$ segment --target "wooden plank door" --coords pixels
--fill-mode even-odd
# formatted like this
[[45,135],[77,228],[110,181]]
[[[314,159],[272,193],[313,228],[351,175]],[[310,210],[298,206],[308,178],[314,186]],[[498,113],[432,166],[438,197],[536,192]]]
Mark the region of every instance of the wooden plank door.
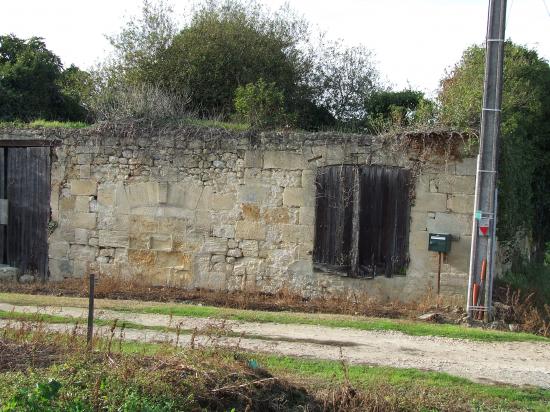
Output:
[[5,169],[7,178],[6,194],[9,204],[9,219],[7,229],[7,243],[5,260],[8,265],[19,268],[21,272],[34,274],[37,278],[46,279],[48,271],[48,224],[50,216],[50,147],[11,147],[7,149],[6,165]]
[[[5,166],[6,164],[5,160],[7,155],[7,148],[0,147],[0,199],[6,199],[6,191],[7,185],[6,170]],[[5,263],[6,252],[7,242],[6,244],[7,225],[0,224],[0,265]],[[1,204],[0,207],[4,207]]]

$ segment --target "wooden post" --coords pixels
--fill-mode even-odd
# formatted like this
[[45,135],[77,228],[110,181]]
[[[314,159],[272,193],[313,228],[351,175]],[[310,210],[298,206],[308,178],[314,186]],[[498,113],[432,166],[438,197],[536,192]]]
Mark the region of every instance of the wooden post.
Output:
[[95,276],[93,273],[90,273],[89,278],[89,301],[88,312],[87,335],[87,346],[90,351],[92,347],[93,335],[94,307],[94,298]]
[[437,294],[439,297],[440,293],[441,275],[442,257],[442,252],[438,252],[438,263],[437,282]]

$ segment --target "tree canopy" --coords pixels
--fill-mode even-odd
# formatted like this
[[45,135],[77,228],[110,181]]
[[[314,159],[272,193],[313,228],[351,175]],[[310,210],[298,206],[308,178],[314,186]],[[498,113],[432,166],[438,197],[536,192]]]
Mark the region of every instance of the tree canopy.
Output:
[[26,121],[39,118],[50,120],[84,120],[87,112],[81,104],[79,93],[74,93],[69,84],[69,78],[80,72],[76,66],[64,71],[59,57],[47,49],[42,39],[35,37],[26,40],[20,39],[13,35],[2,35],[0,39],[0,119],[9,120],[22,120]]
[[[508,41],[505,46],[503,96],[502,101],[502,124],[501,128],[499,196],[502,200],[499,205],[499,238],[504,239],[511,239],[519,229],[525,229],[534,234],[537,242],[541,245],[550,238],[550,66],[535,51]],[[484,76],[485,48],[478,46],[472,46],[465,51],[460,61],[449,75],[442,82],[439,97],[441,108],[441,120],[446,124],[461,128],[477,128],[480,123]]]
[[106,66],[109,79],[105,84],[112,84],[121,80],[130,84],[154,84],[171,93],[189,96],[191,108],[201,116],[221,116],[227,119],[235,114],[235,93],[241,87],[255,84],[261,79],[282,93],[287,122],[291,120],[295,126],[314,129],[340,122],[359,121],[364,115],[363,101],[378,86],[378,74],[370,52],[362,46],[348,48],[325,44],[314,49],[307,22],[287,8],[272,12],[256,1],[232,0],[214,0],[201,2],[187,18],[181,30],[175,30],[170,8],[161,2],[154,3],[145,0],[141,18],[129,21],[118,35],[109,37],[117,52]]

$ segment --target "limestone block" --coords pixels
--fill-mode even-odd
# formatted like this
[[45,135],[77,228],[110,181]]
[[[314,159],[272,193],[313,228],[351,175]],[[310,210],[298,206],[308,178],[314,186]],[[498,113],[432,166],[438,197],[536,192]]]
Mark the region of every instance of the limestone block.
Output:
[[53,281],[60,281],[64,279],[73,275],[73,265],[71,260],[64,258],[66,259],[49,259],[49,267],[50,275],[49,279]]
[[260,206],[255,204],[249,203],[248,203],[241,204],[242,217],[244,220],[248,220],[257,221],[260,219]]
[[239,248],[235,248],[233,249],[229,249],[227,253],[227,256],[230,257],[239,258],[243,256],[242,250]]
[[93,180],[89,179],[74,179],[70,181],[70,189],[72,195],[96,195],[97,191],[97,182]]
[[124,186],[124,192],[128,206],[130,210],[145,207],[157,206],[159,198],[159,184],[156,182],[146,182],[144,183],[132,183]]
[[90,196],[77,196],[76,195],[75,200],[74,210],[78,212],[90,212]]
[[301,153],[295,153],[284,151],[264,151],[264,169],[277,169],[296,170],[307,169],[307,163],[304,157]]
[[88,163],[88,165],[81,165],[79,169],[80,171],[79,175],[80,179],[89,179],[91,176],[91,167]]
[[254,240],[244,240],[240,242],[240,248],[244,257],[257,257],[258,255],[259,250],[258,241]]
[[235,236],[235,227],[232,225],[214,225],[212,229],[212,232],[214,237],[225,238],[234,238]]
[[152,250],[164,251],[168,251],[172,250],[172,236],[164,234],[154,234],[150,236],[149,244],[149,248]]
[[267,229],[265,225],[260,223],[247,221],[239,221],[236,225],[236,238],[246,240],[262,240],[266,238]]
[[137,266],[141,268],[148,268],[154,266],[156,259],[156,252],[148,250],[140,250],[128,249],[128,260],[129,264]]
[[76,261],[81,261],[90,262],[95,260],[97,252],[97,248],[91,246],[87,246],[74,244],[70,246],[69,257]]
[[177,267],[186,270],[191,270],[191,255],[186,253],[176,252],[172,251],[168,252],[158,251],[156,258],[155,266],[162,267]]
[[414,204],[411,210],[417,212],[443,212],[447,211],[447,194],[439,193],[432,193],[420,191],[416,193],[416,197],[414,201]]
[[311,187],[315,188],[315,172],[311,170],[303,170],[302,173],[301,183],[303,188],[307,188]]
[[204,187],[200,182],[180,182],[176,183],[169,183],[168,188],[167,205],[179,207],[183,209],[196,210],[200,199],[203,193]]
[[168,195],[168,183],[166,182],[161,182],[159,183],[158,194],[158,202],[159,204],[163,204],[167,203]]
[[147,216],[129,216],[128,220],[129,222],[129,226],[128,228],[131,234],[132,233],[156,232],[159,227],[159,221],[153,217]]
[[305,276],[310,277],[313,272],[313,264],[311,259],[307,260],[299,260],[292,263],[288,268],[289,273],[294,276]]
[[223,238],[210,237],[205,239],[205,240],[201,247],[200,252],[208,254],[221,254],[225,255],[228,249],[227,244],[227,239]]
[[[174,217],[165,217],[153,218],[140,216],[140,218],[144,218],[148,219],[149,224],[144,225],[147,231],[155,231],[158,225],[158,233],[165,233],[176,234],[185,233],[189,222],[193,219],[185,219]],[[194,217],[194,213],[191,213],[190,217]]]
[[283,242],[292,243],[312,242],[314,234],[314,227],[307,225],[292,225],[280,225],[282,238]]
[[246,151],[245,153],[244,162],[244,166],[247,168],[262,168],[263,166],[263,160],[261,151]]
[[314,225],[315,223],[315,209],[314,207],[304,206],[305,207],[300,207],[299,214],[299,221],[300,225]]
[[78,229],[75,229],[75,243],[78,244],[83,245],[87,245],[89,240],[90,235],[90,231],[87,229],[76,228]]
[[98,193],[97,198],[99,206],[109,208],[114,205],[115,187],[114,185],[109,185],[101,184],[98,188]]
[[449,210],[456,213],[473,213],[474,209],[474,205],[475,195],[452,195],[448,197],[447,205]]
[[287,207],[277,207],[273,208],[269,208],[265,209],[262,215],[264,221],[268,224],[289,223],[290,217],[289,211]]
[[473,157],[472,158],[468,158],[462,159],[462,161],[456,163],[456,175],[475,176],[476,174],[477,162],[477,158]]
[[91,229],[89,230],[95,229],[96,225],[96,221],[97,213],[83,213],[79,212],[73,214],[71,220],[72,226],[76,228]]
[[452,242],[451,246],[451,250],[447,257],[446,263],[451,266],[454,272],[468,273],[469,269],[469,263],[471,247],[471,236],[462,235],[459,240]]
[[124,231],[104,230],[99,230],[99,246],[102,247],[125,248],[129,248],[129,237],[128,232]]
[[433,192],[458,194],[456,193],[470,194],[474,194],[475,188],[475,176],[464,176],[440,174],[435,179],[431,180],[430,185],[430,191]]
[[74,210],[75,204],[75,196],[61,196],[59,200],[59,208],[60,212],[65,212]]
[[298,207],[303,206],[310,206],[308,207],[314,206],[314,196],[310,196],[310,194],[306,192],[303,188],[289,188],[284,188],[283,197],[283,205],[288,206],[294,206]]
[[212,255],[211,259],[211,263],[214,264],[222,262],[225,262],[226,258],[226,256],[224,255]]
[[447,233],[455,235],[467,235],[471,233],[472,227],[472,220],[471,215],[451,213],[441,213],[437,212],[434,219],[429,219],[427,223],[427,228],[430,233]]
[[244,203],[255,203],[264,204],[270,192],[270,187],[266,185],[259,185],[249,184],[251,185],[238,186],[238,193],[237,197],[239,202]]
[[77,163],[80,165],[89,165],[92,161],[92,155],[90,154],[78,154],[77,157]]
[[64,258],[68,257],[70,246],[68,241],[50,241],[48,251],[48,255],[50,259],[57,259]]
[[236,204],[236,193],[226,193],[222,194],[218,193],[212,193],[210,197],[209,208],[213,210],[230,210],[234,208]]
[[125,267],[128,263],[128,249],[126,248],[117,248],[115,249],[114,262],[117,263],[123,263]]
[[428,217],[426,212],[420,211],[412,211],[410,214],[411,218],[410,229],[410,231],[426,231],[427,229],[427,221]]

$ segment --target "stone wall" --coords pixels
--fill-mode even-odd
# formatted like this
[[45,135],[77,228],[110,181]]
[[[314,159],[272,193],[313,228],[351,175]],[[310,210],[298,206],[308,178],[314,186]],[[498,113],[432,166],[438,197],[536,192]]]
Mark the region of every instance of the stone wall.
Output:
[[[154,284],[229,290],[242,289],[272,291],[285,287],[307,296],[325,293],[367,293],[372,297],[407,300],[418,299],[436,285],[437,254],[427,251],[428,232],[450,232],[456,239],[443,267],[442,291],[447,294],[464,295],[466,291],[475,173],[474,158],[463,159],[433,150],[427,157],[421,138],[408,145],[395,146],[395,140],[372,136],[295,133],[232,133],[221,130],[194,128],[133,132],[104,128],[78,130],[20,130],[0,131],[0,139],[44,139],[59,142],[52,148],[51,193],[51,227],[55,227],[49,238],[50,280],[81,277],[91,269],[106,275],[138,278]],[[412,205],[409,243],[410,263],[405,277],[358,279],[313,271],[312,256],[315,215],[315,174],[318,166],[345,164],[376,164],[406,167],[414,171],[416,198]],[[440,139],[442,147],[449,147],[453,134],[443,134],[429,139],[432,143]]]

